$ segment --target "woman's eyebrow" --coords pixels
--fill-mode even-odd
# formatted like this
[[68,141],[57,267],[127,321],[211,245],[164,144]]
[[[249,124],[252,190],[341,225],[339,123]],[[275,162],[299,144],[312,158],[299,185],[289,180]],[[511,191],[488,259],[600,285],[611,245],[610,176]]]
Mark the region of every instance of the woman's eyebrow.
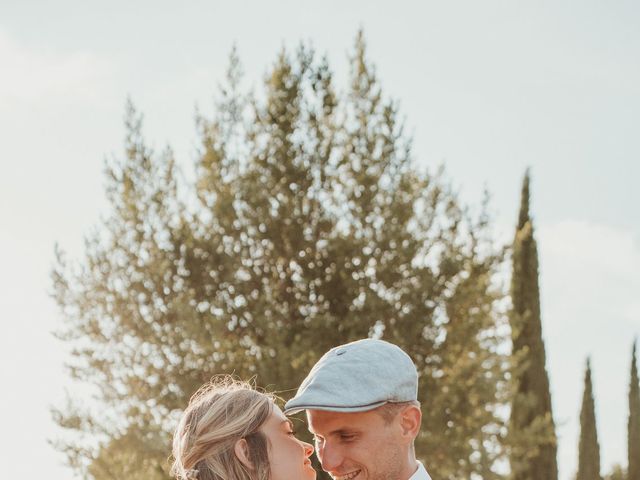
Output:
[[281,425],[283,424],[287,424],[292,430],[294,429],[292,421],[288,419],[286,419],[281,421]]

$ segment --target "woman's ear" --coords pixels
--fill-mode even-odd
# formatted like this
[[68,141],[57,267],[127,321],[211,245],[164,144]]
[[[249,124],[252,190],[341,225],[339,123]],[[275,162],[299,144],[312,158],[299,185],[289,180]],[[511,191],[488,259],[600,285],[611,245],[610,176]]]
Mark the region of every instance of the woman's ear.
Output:
[[234,451],[236,456],[245,467],[249,470],[253,470],[253,466],[249,458],[249,449],[247,441],[243,438],[235,443],[234,447]]

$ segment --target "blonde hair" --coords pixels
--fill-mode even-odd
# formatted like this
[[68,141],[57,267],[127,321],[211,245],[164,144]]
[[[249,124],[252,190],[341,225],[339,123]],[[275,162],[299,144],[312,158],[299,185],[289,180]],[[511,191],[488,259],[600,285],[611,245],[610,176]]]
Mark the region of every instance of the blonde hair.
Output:
[[[192,397],[175,431],[173,441],[173,464],[170,473],[180,480],[268,480],[270,475],[268,453],[268,441],[265,435],[259,430],[273,410],[274,396],[257,391],[249,384],[225,375],[216,378],[201,387]],[[251,464],[252,469],[242,463],[235,453],[235,445],[240,439],[245,439],[248,447],[248,458]]]

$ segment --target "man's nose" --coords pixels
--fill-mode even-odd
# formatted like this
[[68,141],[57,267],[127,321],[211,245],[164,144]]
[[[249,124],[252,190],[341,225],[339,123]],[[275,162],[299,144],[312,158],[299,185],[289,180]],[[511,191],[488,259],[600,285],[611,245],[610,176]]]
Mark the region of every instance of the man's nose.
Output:
[[322,467],[324,471],[331,472],[336,471],[343,461],[343,457],[339,449],[327,443],[318,448],[317,454],[320,461]]

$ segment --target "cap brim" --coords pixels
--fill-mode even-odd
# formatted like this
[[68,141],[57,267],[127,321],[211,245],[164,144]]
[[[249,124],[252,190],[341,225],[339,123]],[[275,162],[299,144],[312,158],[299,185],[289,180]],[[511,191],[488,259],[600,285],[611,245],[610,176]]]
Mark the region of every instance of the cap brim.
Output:
[[344,406],[326,405],[308,404],[294,405],[287,408],[285,405],[284,414],[287,415],[292,415],[304,410],[315,410],[348,413],[365,412],[379,407],[387,403],[387,401],[382,401],[371,404],[355,406]]

